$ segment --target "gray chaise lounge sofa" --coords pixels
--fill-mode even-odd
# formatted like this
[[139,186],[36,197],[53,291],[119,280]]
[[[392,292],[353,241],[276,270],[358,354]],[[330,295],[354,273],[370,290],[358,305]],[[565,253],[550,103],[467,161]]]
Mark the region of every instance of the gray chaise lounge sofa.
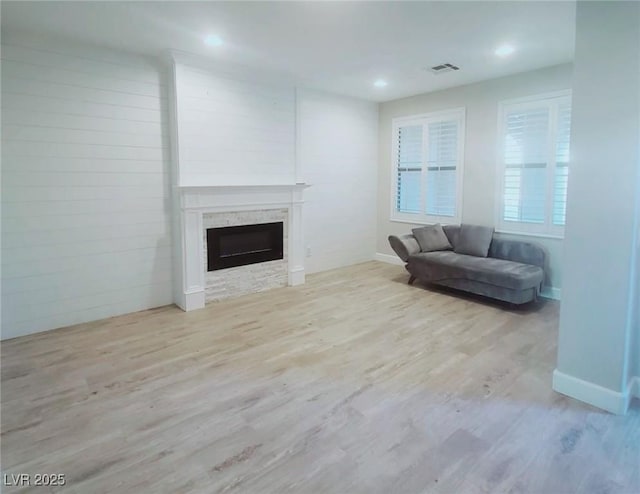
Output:
[[[391,246],[398,256],[406,263],[405,267],[410,274],[410,285],[416,279],[425,282],[453,288],[519,305],[536,300],[540,292],[545,275],[545,252],[540,246],[530,243],[497,238],[493,234],[487,256],[481,257],[457,253],[453,250],[441,250],[423,253],[416,238],[412,233],[400,236],[388,236]],[[442,228],[454,250],[455,250],[461,226],[447,225]]]

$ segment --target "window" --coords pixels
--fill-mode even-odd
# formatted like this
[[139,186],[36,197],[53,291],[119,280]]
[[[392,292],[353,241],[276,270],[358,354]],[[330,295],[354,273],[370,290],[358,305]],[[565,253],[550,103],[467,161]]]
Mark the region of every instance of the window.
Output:
[[415,223],[460,223],[462,191],[462,174],[465,109],[456,109],[448,111],[433,113],[412,117],[394,119],[393,126],[392,209],[391,220]]
[[501,145],[498,177],[500,181],[499,187],[498,216],[496,223],[498,230],[516,233],[524,233],[562,237],[565,223],[566,199],[569,169],[569,146],[571,111],[570,92],[563,92],[551,95],[535,97],[517,101],[504,102],[500,104],[500,139]]

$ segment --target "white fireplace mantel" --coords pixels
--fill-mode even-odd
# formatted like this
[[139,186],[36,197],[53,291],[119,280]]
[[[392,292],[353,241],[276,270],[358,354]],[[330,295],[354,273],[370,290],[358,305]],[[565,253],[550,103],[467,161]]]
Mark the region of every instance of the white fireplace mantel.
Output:
[[302,192],[310,185],[302,183],[287,185],[283,184],[265,185],[224,185],[202,186],[179,186],[181,202],[181,209],[198,209],[205,208],[210,211],[228,210],[233,207],[245,209],[249,209],[255,206],[269,206],[303,202]]
[[291,287],[305,282],[302,212],[303,192],[309,185],[302,183],[295,184],[243,185],[213,185],[175,186],[174,192],[179,208],[180,226],[178,250],[182,258],[182,274],[176,282],[176,304],[186,311],[202,308],[205,304],[205,270],[203,236],[203,213],[261,210],[278,208],[287,209],[289,229],[288,242],[288,283]]

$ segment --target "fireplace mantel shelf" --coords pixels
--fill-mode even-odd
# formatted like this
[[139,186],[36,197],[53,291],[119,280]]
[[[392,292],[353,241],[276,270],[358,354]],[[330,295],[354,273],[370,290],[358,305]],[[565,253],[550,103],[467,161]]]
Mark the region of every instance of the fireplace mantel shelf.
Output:
[[182,209],[209,209],[214,210],[260,209],[277,204],[284,206],[302,202],[302,194],[309,185],[305,183],[295,184],[267,184],[261,185],[257,184],[233,185],[209,185],[177,186],[176,191],[180,197],[180,205]]

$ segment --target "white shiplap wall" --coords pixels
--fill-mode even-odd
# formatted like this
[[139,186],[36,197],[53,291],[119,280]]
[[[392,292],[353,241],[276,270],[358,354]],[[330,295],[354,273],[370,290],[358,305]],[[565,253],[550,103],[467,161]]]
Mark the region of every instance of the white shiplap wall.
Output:
[[198,67],[176,61],[175,69],[179,176],[180,185],[221,185],[278,184],[293,183],[295,179],[295,88],[289,85],[268,83],[256,77],[228,69]]
[[306,258],[306,272],[311,273],[371,260],[374,256],[376,237],[378,104],[310,90],[299,90],[297,96],[297,157],[300,171],[306,182],[312,185],[305,193],[304,217],[306,246],[310,255]]
[[147,59],[102,50],[54,44],[40,45],[12,40],[3,42],[1,55],[2,61],[2,339],[172,303],[169,178],[169,151],[164,73],[160,66]]

